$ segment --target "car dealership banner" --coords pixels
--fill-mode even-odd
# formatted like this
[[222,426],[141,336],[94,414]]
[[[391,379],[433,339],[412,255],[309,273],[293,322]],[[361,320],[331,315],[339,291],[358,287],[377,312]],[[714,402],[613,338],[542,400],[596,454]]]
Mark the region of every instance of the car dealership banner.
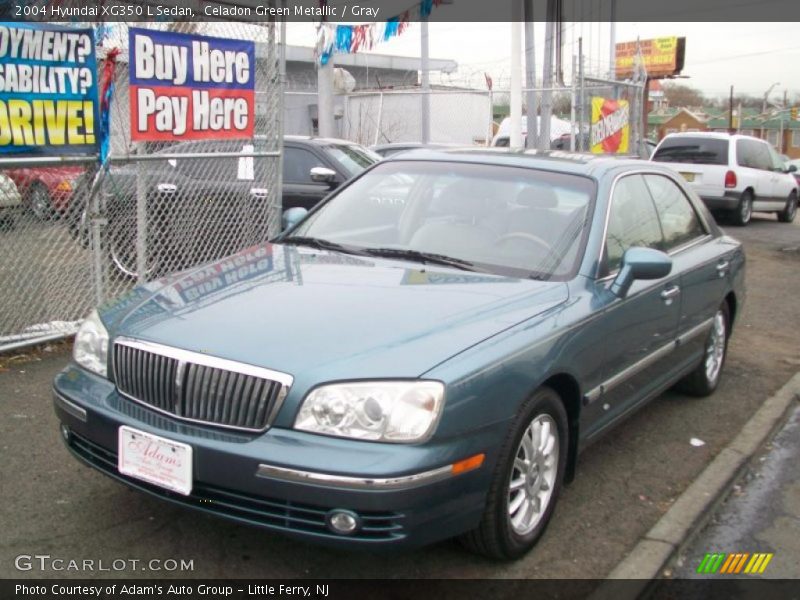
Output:
[[97,151],[97,72],[95,54],[94,31],[43,24],[3,23],[0,27],[0,155],[37,155],[92,154]]
[[255,42],[133,28],[129,28],[129,61],[131,140],[135,141],[174,141],[204,139],[214,140],[252,138],[254,127]]
[[628,153],[630,145],[630,115],[629,102],[625,100],[616,100],[599,97],[591,97],[592,111],[590,137],[590,148],[592,153]]

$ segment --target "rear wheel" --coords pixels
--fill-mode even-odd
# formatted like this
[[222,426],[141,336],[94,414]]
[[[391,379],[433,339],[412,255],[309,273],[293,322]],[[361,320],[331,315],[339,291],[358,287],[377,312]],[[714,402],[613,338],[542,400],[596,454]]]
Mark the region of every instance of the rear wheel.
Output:
[[798,204],[798,200],[796,192],[792,192],[789,197],[783,211],[778,213],[778,221],[785,223],[792,223],[797,213]]
[[483,516],[479,527],[461,537],[462,541],[469,549],[496,559],[512,559],[520,557],[532,548],[544,532],[552,515],[562,485],[567,456],[568,440],[567,415],[560,397],[551,388],[543,387],[534,393],[522,407],[501,450],[490,487]]
[[727,353],[727,347],[730,331],[730,315],[727,302],[723,302],[714,316],[711,328],[707,337],[703,357],[696,369],[677,384],[676,389],[690,395],[702,397],[710,395],[716,390],[720,379],[722,370]]
[[752,215],[752,210],[753,196],[751,191],[747,190],[742,193],[739,204],[733,215],[734,224],[741,226],[745,226],[750,222]]

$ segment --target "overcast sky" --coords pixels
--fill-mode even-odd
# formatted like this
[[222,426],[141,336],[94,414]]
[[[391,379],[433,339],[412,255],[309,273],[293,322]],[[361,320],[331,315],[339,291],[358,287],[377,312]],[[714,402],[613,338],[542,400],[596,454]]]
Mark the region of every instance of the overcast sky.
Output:
[[[800,42],[797,23],[616,23],[616,38],[618,42],[673,35],[686,37],[686,59],[683,74],[690,78],[677,81],[700,89],[708,96],[727,96],[731,84],[739,92],[762,96],[772,84],[777,83],[770,95],[770,99],[781,99],[787,89],[790,101],[795,93],[800,94]],[[430,57],[454,59],[459,63],[459,73],[454,76],[454,83],[467,77],[474,85],[482,84],[483,72],[489,73],[498,85],[508,81],[510,70],[510,25],[506,23],[430,23]],[[577,53],[577,39],[582,36],[589,69],[607,71],[609,62],[609,23],[567,23],[565,27],[565,64],[571,64],[572,47]],[[403,35],[375,47],[374,53],[419,56],[420,25],[416,22]],[[291,23],[287,36],[289,43],[312,45],[315,38],[314,26],[309,23]],[[544,39],[544,24],[538,23],[536,27],[537,45]],[[540,49],[536,58],[540,74],[542,53]]]

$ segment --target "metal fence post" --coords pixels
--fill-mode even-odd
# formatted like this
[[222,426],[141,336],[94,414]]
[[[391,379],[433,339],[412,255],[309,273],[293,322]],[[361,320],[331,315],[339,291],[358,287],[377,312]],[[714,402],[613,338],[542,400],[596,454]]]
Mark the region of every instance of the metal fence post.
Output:
[[[143,161],[137,161],[136,196],[136,257],[137,279],[140,284],[146,282],[147,244],[147,207],[146,172]],[[144,155],[145,151],[144,144],[140,144],[137,149],[137,155]]]
[[98,191],[102,184],[106,171],[101,167],[96,174],[89,191],[89,197],[84,208],[88,218],[91,230],[91,237],[90,244],[93,269],[92,268],[95,299],[95,304],[99,306],[105,302],[105,271],[103,266],[102,237],[101,228],[108,222],[100,213],[100,195]]

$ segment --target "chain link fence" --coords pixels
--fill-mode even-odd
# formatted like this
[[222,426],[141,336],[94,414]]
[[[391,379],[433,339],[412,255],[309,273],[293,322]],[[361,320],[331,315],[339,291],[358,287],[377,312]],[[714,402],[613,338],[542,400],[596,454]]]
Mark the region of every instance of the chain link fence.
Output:
[[110,302],[141,283],[243,250],[269,239],[279,231],[281,214],[282,82],[276,26],[271,23],[141,23],[144,28],[255,41],[255,118],[252,138],[244,140],[169,142],[132,142],[130,132],[128,26],[121,23],[105,26],[103,47],[98,46],[98,69],[102,71],[107,47],[121,48],[113,69],[115,90],[111,105],[110,152],[106,168],[98,168],[96,160],[73,166],[43,167],[24,159],[0,171],[0,281],[0,351],[72,333],[92,306]]

